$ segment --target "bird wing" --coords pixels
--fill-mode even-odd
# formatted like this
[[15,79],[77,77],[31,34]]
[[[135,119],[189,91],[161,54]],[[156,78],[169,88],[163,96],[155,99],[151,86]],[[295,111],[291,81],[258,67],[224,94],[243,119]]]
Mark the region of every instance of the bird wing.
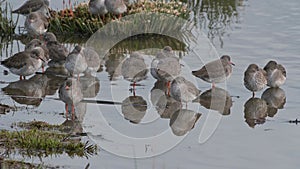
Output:
[[26,51],[22,52],[17,53],[9,58],[1,62],[1,64],[8,68],[12,68],[11,67],[19,69],[20,68],[21,68],[27,64],[26,59],[27,61],[29,57],[30,59],[30,53]]
[[46,4],[42,1],[33,0],[29,0],[27,1],[19,8],[11,12],[13,13],[28,14],[31,12],[35,11],[39,9],[44,5]]

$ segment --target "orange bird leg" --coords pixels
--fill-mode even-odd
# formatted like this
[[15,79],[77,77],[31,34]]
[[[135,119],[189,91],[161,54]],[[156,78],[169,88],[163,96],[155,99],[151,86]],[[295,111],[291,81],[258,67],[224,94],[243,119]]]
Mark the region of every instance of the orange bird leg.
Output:
[[171,82],[169,80],[167,83],[167,95],[170,96],[170,92]]
[[136,93],[134,89],[133,90],[133,95],[135,98],[136,94]]
[[133,85],[133,90],[135,90],[136,84],[136,82],[134,82]]
[[65,0],[63,0],[63,8],[61,14],[61,16],[64,16],[65,8]]
[[65,104],[66,117],[67,120],[68,118],[68,104]]

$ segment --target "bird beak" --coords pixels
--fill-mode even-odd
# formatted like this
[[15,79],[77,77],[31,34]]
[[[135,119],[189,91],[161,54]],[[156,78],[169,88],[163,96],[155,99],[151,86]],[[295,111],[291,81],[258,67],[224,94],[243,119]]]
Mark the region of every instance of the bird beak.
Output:
[[232,65],[234,66],[236,65],[232,62],[228,62]]
[[43,57],[38,57],[44,62],[46,62]]

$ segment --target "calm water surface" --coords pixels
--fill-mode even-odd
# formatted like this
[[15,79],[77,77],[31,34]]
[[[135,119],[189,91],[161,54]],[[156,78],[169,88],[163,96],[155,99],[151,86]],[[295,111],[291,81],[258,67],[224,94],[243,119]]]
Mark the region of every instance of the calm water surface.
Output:
[[[68,168],[83,168],[90,162],[90,168],[196,168],[214,169],[225,168],[231,169],[236,168],[250,169],[261,167],[273,169],[278,168],[298,168],[300,147],[298,146],[300,137],[299,126],[287,122],[300,117],[299,107],[300,79],[299,59],[300,33],[300,3],[296,0],[289,0],[285,1],[273,0],[260,1],[256,0],[248,1],[232,0],[227,3],[210,3],[203,1],[207,8],[195,9],[197,24],[205,33],[216,48],[219,54],[228,54],[232,56],[232,60],[236,65],[233,69],[233,74],[226,84],[217,85],[229,93],[233,102],[230,111],[223,115],[217,128],[211,137],[203,144],[198,143],[199,134],[210,113],[216,113],[205,108],[198,103],[189,103],[188,108],[201,113],[201,117],[185,138],[173,135],[169,127],[169,118],[160,118],[151,101],[151,91],[155,84],[155,80],[148,73],[148,78],[141,82],[141,86],[137,86],[137,95],[141,96],[147,103],[147,112],[142,119],[140,124],[133,124],[126,120],[120,110],[121,106],[84,104],[79,105],[85,114],[83,118],[82,128],[95,140],[102,141],[95,136],[101,136],[103,145],[103,139],[109,139],[109,133],[104,128],[100,116],[100,110],[104,118],[109,125],[119,132],[132,137],[143,137],[156,135],[164,131],[168,131],[175,141],[183,139],[177,146],[162,154],[151,158],[139,159],[124,158],[100,149],[99,154],[88,159],[80,158],[71,158],[63,155],[56,157],[42,158],[43,163],[58,166],[64,166]],[[286,97],[286,102],[283,107],[268,117],[262,118],[261,124],[255,124],[245,121],[245,116],[250,115],[244,113],[244,106],[252,95],[243,85],[243,73],[250,63],[255,63],[262,67],[271,59],[277,61],[285,66],[287,71],[287,80],[282,88]],[[19,111],[0,116],[0,129],[9,129],[11,123],[21,121],[41,120],[56,124],[62,124],[66,119],[60,114],[64,112],[64,103],[58,100],[53,100],[48,97],[58,98],[57,91],[53,90],[41,103],[31,103],[39,106],[29,105]],[[124,56],[112,56],[103,63],[103,70],[97,73],[96,78],[92,82],[101,86],[96,96],[89,96],[93,99],[109,100],[114,99],[121,102],[131,95],[128,82],[117,76],[119,71],[111,68],[118,66]],[[204,62],[211,60],[213,55],[207,59],[202,54],[200,60],[195,61],[196,54],[191,51],[180,61],[186,65],[182,74],[195,83],[203,92],[210,89],[210,84],[204,82],[191,76],[189,72],[202,66]],[[10,74],[6,76],[0,73],[1,82],[0,87],[4,88],[11,82],[18,80],[17,76]],[[27,104],[19,104],[1,91],[0,103],[23,107]],[[25,45],[14,40],[13,47],[13,53],[23,49]],[[52,1],[53,9],[58,8],[62,5]],[[148,66],[151,62],[151,56],[147,55],[145,58]],[[9,51],[2,54],[2,60],[10,55]],[[256,93],[256,97],[261,97],[265,90]],[[115,79],[110,80],[112,71],[115,75]],[[39,159],[34,157],[33,162],[40,163]],[[17,4],[15,0],[11,2],[15,8]],[[156,143],[153,149],[158,148],[160,143]],[[161,140],[161,144],[165,144],[167,140]],[[5,69],[0,66],[1,73]],[[222,13],[217,17],[218,12]],[[23,23],[21,18],[19,23]]]

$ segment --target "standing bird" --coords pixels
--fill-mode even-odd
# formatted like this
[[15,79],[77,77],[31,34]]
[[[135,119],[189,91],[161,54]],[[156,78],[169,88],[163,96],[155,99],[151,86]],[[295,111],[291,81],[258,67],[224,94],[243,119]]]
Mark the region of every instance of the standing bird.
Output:
[[40,40],[38,39],[35,39],[31,40],[27,45],[26,43],[25,50],[26,50],[30,51],[37,47],[41,47],[43,49],[45,58],[45,62],[43,62],[42,66],[42,70],[44,73],[44,68],[47,64],[50,58],[49,57],[49,51],[45,44]]
[[96,15],[100,15],[102,19],[103,20],[104,20],[104,16],[108,11],[105,4],[105,0],[90,0],[88,6],[89,4],[89,12],[92,14]]
[[44,34],[44,39],[46,43],[46,45],[49,51],[49,56],[51,60],[48,64],[48,66],[53,67],[60,67],[63,65],[64,65],[67,55],[68,57],[69,52],[64,45],[60,44],[57,40],[56,36],[51,32],[48,32]]
[[170,46],[166,46],[162,51],[157,54],[155,60],[154,58],[151,64],[151,68],[150,71],[153,77],[161,81],[165,81],[167,82],[168,94],[169,96],[170,92],[170,87],[171,81],[175,79],[180,74],[181,70],[181,66],[178,59],[173,52],[172,48]]
[[77,78],[79,81],[79,74],[84,72],[87,68],[88,66],[83,53],[83,47],[77,45],[69,55],[67,56],[65,64],[65,68],[70,72],[71,76],[77,74]]
[[286,79],[286,71],[284,67],[280,64],[276,64],[278,63],[274,61],[269,61],[265,67],[264,68],[267,74],[267,85],[271,87],[279,87],[285,83]]
[[232,65],[236,65],[235,64],[231,62],[231,60],[230,56],[226,55],[223,55],[220,59],[212,61],[206,64],[200,69],[196,71],[192,71],[192,74],[197,77],[207,82],[212,83],[212,87],[215,87],[215,83],[220,83],[224,81],[230,77],[232,73]]
[[39,36],[43,34],[47,31],[49,24],[48,20],[47,19],[42,13],[38,12],[32,12],[26,17],[25,24],[25,28],[30,36],[34,37]]
[[183,77],[176,77],[178,78],[174,79],[171,85],[171,97],[178,101],[187,103],[188,102],[195,100],[200,94],[201,91],[198,89],[196,87],[193,83],[187,80]]
[[126,59],[125,60],[122,64],[121,71],[123,78],[131,82],[133,82],[133,92],[135,96],[135,90],[136,82],[146,79],[148,71],[147,67],[145,63],[144,59],[141,54],[137,52],[133,52],[131,55],[130,53],[130,57]]
[[255,96],[255,92],[258,91],[262,90],[267,84],[266,73],[263,69],[259,68],[256,64],[250,64],[247,69],[244,73],[244,85],[248,90],[252,91],[253,95],[253,97]]
[[59,97],[65,104],[66,118],[68,118],[69,107],[71,104],[71,109],[72,119],[75,119],[75,109],[74,107],[83,99],[83,95],[81,91],[80,82],[73,78],[69,78],[71,79],[68,79],[60,86],[59,91]]
[[123,13],[127,11],[127,7],[124,2],[123,0],[105,0],[105,5],[108,11],[109,12],[113,14],[118,16],[119,20],[121,18],[122,14]]
[[46,17],[50,17],[49,8],[49,6],[50,0],[27,0],[22,6],[17,9],[11,12],[14,13],[25,15],[27,15],[32,12],[40,12]]
[[20,80],[25,79],[25,76],[28,76],[34,74],[40,67],[41,69],[42,64],[45,59],[44,58],[44,52],[42,48],[38,47],[37,47],[30,51],[25,51],[17,53],[11,57],[1,62],[2,66],[3,65],[11,71],[12,73],[20,76]]

